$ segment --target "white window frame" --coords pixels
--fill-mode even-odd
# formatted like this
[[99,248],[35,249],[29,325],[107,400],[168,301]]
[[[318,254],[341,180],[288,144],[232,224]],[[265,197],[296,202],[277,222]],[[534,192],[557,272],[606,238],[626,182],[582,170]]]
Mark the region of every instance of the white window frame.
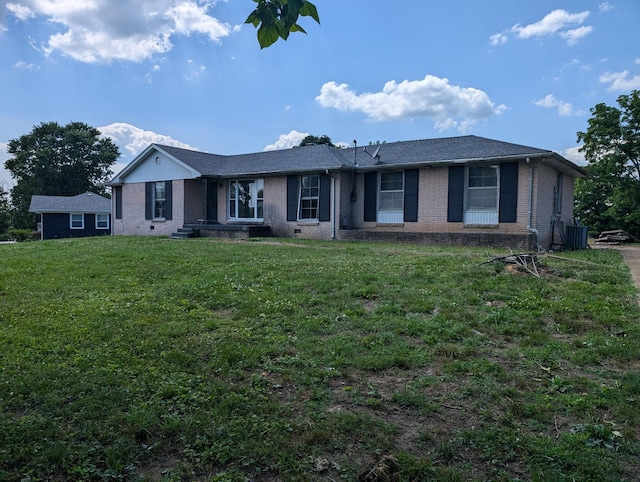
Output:
[[[165,220],[166,204],[166,181],[157,181],[153,183],[152,198],[153,220]],[[159,185],[163,185],[162,191],[164,197],[158,198],[158,189]]]
[[[229,180],[227,192],[227,218],[231,221],[248,221],[259,222],[263,221],[264,197],[264,179],[260,178],[254,179],[237,179]],[[239,208],[238,201],[240,193],[239,187],[240,183],[249,183],[249,208],[253,209],[253,217],[238,217]]]
[[[77,229],[79,230],[84,229],[84,213],[70,213],[70,229]],[[74,225],[74,221],[76,222],[79,220],[77,219],[74,220],[74,217],[78,218],[76,217],[80,216],[80,226]]]
[[[103,230],[108,230],[110,227],[109,219],[109,215],[108,214],[104,214],[96,213],[95,216],[95,227],[98,231],[98,229]],[[100,225],[100,222],[101,216],[105,221],[103,226]]]
[[[499,218],[499,202],[500,170],[498,165],[478,165],[476,166],[467,166],[465,170],[465,199],[464,224],[475,225],[497,225]],[[488,185],[470,186],[472,169],[493,169],[496,175],[491,178],[495,178],[495,185]],[[484,206],[484,201],[482,206],[470,206],[471,193],[481,191],[488,192],[492,191],[495,193],[493,197],[495,204],[494,206]],[[486,176],[482,176],[483,181]]]
[[[385,172],[380,172],[378,176],[378,192],[377,219],[377,223],[384,224],[396,224],[404,222],[404,192],[405,186],[404,171],[389,171]],[[399,202],[400,206],[383,206],[388,203],[395,204]],[[400,179],[384,179],[388,177],[400,177]],[[402,185],[399,190],[397,184],[400,180]],[[390,182],[391,186],[387,186]],[[385,199],[388,195],[389,199]],[[392,189],[387,188],[392,186]]]
[[[319,218],[320,196],[320,175],[310,175],[308,176],[300,176],[299,181],[298,204],[298,213],[297,217],[299,221],[317,221]],[[315,179],[315,185],[308,183]],[[305,180],[307,180],[307,184],[305,187]],[[303,215],[308,212],[308,215]]]

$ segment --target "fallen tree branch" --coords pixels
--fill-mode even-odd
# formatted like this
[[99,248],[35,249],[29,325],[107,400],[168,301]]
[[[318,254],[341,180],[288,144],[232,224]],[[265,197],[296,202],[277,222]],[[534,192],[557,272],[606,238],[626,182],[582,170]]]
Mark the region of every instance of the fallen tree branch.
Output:
[[514,264],[521,267],[531,274],[537,277],[541,277],[538,270],[538,254],[522,253],[517,254],[513,254],[495,257],[480,264],[487,264],[493,262],[500,262],[508,264]]

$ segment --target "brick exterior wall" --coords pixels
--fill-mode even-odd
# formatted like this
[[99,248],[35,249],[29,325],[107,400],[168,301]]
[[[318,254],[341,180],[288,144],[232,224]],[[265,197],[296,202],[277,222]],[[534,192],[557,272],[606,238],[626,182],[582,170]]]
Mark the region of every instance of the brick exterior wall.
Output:
[[[282,237],[316,239],[355,239],[421,242],[435,244],[458,244],[508,247],[514,249],[534,249],[538,244],[546,249],[550,247],[553,212],[554,187],[557,180],[557,172],[552,166],[539,162],[520,162],[518,170],[517,222],[483,226],[447,222],[448,166],[419,169],[417,222],[406,222],[387,225],[364,221],[364,174],[347,171],[332,173],[332,221],[318,222],[287,221],[287,176],[264,177],[263,220],[275,236]],[[205,191],[203,180],[173,180],[173,220],[164,222],[145,221],[145,185],[141,182],[122,185],[122,219],[112,219],[113,234],[138,235],[170,235],[186,223],[191,224],[204,217]],[[563,179],[563,191],[561,220],[567,225],[571,222],[573,203],[573,179],[565,175]],[[217,182],[218,221],[221,225],[229,223],[227,212],[229,180],[222,180]],[[530,188],[531,175],[533,180],[532,210],[529,214]],[[529,229],[529,223],[539,231],[537,235]]]
[[[145,182],[126,184],[122,185],[122,219],[113,219],[113,231],[115,235],[144,235],[169,236],[183,226],[185,222],[184,211],[184,190],[185,180],[173,180],[172,185],[172,220],[168,221],[145,220]],[[115,211],[115,204],[113,210]]]
[[197,223],[199,219],[204,219],[206,214],[205,195],[205,184],[202,180],[196,179],[198,180],[184,180],[184,187],[185,194],[184,205],[184,219],[186,224]]
[[494,226],[471,226],[460,223],[447,222],[448,167],[421,168],[419,172],[418,221],[389,225],[363,221],[363,210],[364,176],[359,174],[357,180],[358,201],[353,205],[355,215],[354,224],[355,231],[344,229],[339,231],[338,238],[346,240],[359,239],[398,241],[409,241],[439,244],[454,244],[508,246],[519,249],[535,245],[533,234],[527,229],[528,218],[529,169],[520,163],[518,174],[518,202],[516,223],[504,223]]
[[352,230],[340,232],[340,239],[347,240],[423,243],[433,245],[456,246],[476,246],[499,247],[523,250],[535,250],[535,235],[531,233],[513,234],[478,232],[461,233],[457,232],[413,232],[387,231]]
[[[538,163],[534,166],[534,199],[533,224],[538,230],[538,243],[545,249],[551,248],[553,244],[561,244],[566,227],[573,224],[573,209],[574,201],[573,188],[574,180],[566,175],[562,175],[562,195],[561,214],[554,213],[554,194],[557,182],[557,175],[558,171],[548,164]],[[559,221],[554,230],[554,219]]]
[[[331,222],[307,221],[287,221],[287,177],[279,177],[265,178],[264,183],[264,222],[270,226],[274,236],[281,237],[312,239],[331,239],[332,235]],[[339,185],[339,180],[336,180],[336,185]],[[335,189],[339,192],[339,187]]]

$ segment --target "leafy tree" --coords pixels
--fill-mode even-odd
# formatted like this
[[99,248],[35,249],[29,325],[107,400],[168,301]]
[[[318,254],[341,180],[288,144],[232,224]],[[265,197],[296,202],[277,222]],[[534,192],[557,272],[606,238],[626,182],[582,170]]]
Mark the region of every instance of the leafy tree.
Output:
[[110,168],[116,161],[119,155],[118,147],[108,138],[102,138],[100,131],[81,122],[71,122],[63,127],[56,122],[49,122],[35,126],[31,132],[9,142],[7,152],[13,156],[5,162],[5,167],[16,181],[16,185],[11,189],[11,199],[15,210],[14,227],[21,228],[33,228],[34,217],[28,211],[32,195],[63,195],[72,196],[88,191],[105,195],[104,183],[110,178]]
[[306,31],[297,23],[300,16],[308,16],[312,18],[319,24],[320,22],[317,10],[314,4],[306,0],[253,0],[257,5],[256,9],[249,15],[245,22],[251,24],[258,29],[257,34],[258,41],[262,49],[268,47],[274,43],[280,38],[286,41],[291,32],[301,32],[306,34]]
[[587,130],[577,133],[578,141],[584,143],[580,150],[590,164],[585,168],[589,174],[587,178],[578,180],[576,184],[576,215],[594,230],[623,229],[636,236],[640,236],[640,91],[634,91],[627,95],[622,95],[617,98],[618,108],[601,103],[592,108]]
[[312,135],[307,135],[299,144],[300,147],[312,145],[326,144],[332,147],[336,147],[332,142],[329,136],[325,135],[320,136],[320,137]]

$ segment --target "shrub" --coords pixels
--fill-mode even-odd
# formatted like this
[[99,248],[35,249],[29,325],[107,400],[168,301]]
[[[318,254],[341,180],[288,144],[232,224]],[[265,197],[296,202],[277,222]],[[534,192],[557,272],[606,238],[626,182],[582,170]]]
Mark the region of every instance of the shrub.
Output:
[[20,242],[28,241],[38,239],[38,232],[28,229],[21,229],[11,228],[8,232],[9,239],[13,239]]

